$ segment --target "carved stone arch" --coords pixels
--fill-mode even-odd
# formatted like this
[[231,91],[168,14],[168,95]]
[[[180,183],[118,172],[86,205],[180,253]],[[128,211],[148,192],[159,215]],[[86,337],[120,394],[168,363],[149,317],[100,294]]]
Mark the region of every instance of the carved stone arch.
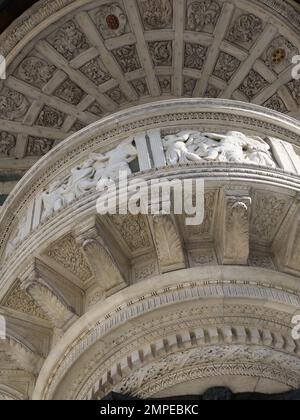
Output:
[[23,394],[11,387],[3,384],[1,384],[0,387],[0,400],[4,401],[9,400],[23,400],[25,399]]
[[[241,391],[250,393],[263,388],[267,382],[275,394],[277,388],[287,391],[299,388],[299,375],[294,375],[292,370],[288,373],[284,368],[285,364],[292,366],[298,358],[282,354],[265,346],[256,346],[252,347],[240,345],[211,345],[211,346],[189,349],[163,357],[153,363],[141,368],[112,387],[115,392],[144,399],[153,398],[174,397],[180,395],[186,395],[188,389],[193,389],[193,393],[201,394],[208,390],[211,385],[218,386],[223,383],[235,392]],[[102,398],[107,394],[102,391],[93,395],[93,399]],[[264,357],[267,353],[274,364],[266,362]],[[233,358],[228,357],[231,351]],[[190,364],[191,359],[194,359],[194,363]]]
[[[38,378],[34,398],[82,399],[91,398],[95,389],[103,396],[113,390],[114,386],[143,366],[160,359],[164,355],[181,352],[186,349],[201,348],[211,345],[228,346],[229,350],[235,346],[243,346],[273,349],[279,358],[283,357],[298,363],[299,346],[291,337],[291,319],[298,304],[298,299],[287,290],[280,290],[276,284],[278,280],[272,271],[264,270],[260,275],[258,270],[247,267],[242,268],[226,267],[211,267],[178,271],[156,277],[137,285],[131,286],[109,298],[99,307],[95,307],[86,314],[86,327],[81,323],[73,326],[69,335],[60,342],[60,356],[48,358]],[[289,387],[297,387],[298,376],[293,382],[286,381],[283,390]],[[292,289],[296,284],[292,276],[286,276],[286,283]],[[190,282],[185,282],[187,271]],[[279,380],[276,391],[280,390]],[[257,372],[257,381],[261,378]],[[48,378],[51,372],[55,374]],[[70,340],[75,342],[72,346]]]

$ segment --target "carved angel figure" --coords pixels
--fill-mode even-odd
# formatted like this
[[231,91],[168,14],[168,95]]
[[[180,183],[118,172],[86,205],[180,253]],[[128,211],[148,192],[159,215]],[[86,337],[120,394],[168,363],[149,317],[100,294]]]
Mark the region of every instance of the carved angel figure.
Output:
[[42,221],[52,216],[57,211],[61,209],[66,205],[71,203],[89,191],[95,188],[100,180],[105,181],[118,178],[120,172],[126,172],[129,176],[132,172],[129,165],[137,156],[137,149],[132,145],[133,140],[132,137],[104,155],[95,153],[91,154],[88,160],[73,168],[70,175],[63,180],[57,181],[52,184],[47,191],[42,192],[43,213],[42,216]]
[[15,137],[11,134],[7,132],[0,132],[0,154],[4,154],[8,156],[9,156],[11,150],[15,147],[16,141]]
[[171,23],[172,17],[172,6],[169,0],[143,0],[141,3],[142,13],[143,19],[147,27],[151,29],[163,29]]
[[73,193],[74,198],[78,198],[95,187],[97,183],[94,179],[94,176],[96,171],[94,167],[95,161],[90,158],[81,165],[76,167],[71,170],[71,176],[67,185],[66,190],[64,195],[68,194],[68,190],[72,195]]
[[270,146],[262,139],[258,137],[249,137],[242,133],[234,131],[231,131],[224,135],[212,133],[204,133],[205,136],[213,140],[219,140],[219,146],[211,148],[206,159],[209,160],[214,160],[222,162],[249,163],[271,167],[277,167],[270,152]]
[[57,211],[61,209],[64,205],[64,196],[63,196],[66,191],[66,186],[64,181],[55,181],[49,188],[49,190],[42,193],[42,200],[44,211],[43,209],[42,220],[43,221],[50,217]]
[[170,135],[166,136],[163,140],[164,149],[166,150],[166,156],[167,164],[170,165],[183,164],[187,164],[193,162],[201,162],[202,158],[188,148],[188,143],[187,143],[190,138],[191,134],[196,132],[187,131],[183,131],[175,135]]
[[96,171],[95,177],[95,181],[107,181],[110,179],[118,179],[120,172],[125,173],[129,176],[132,172],[129,163],[135,160],[137,156],[137,152],[136,148],[132,145],[133,140],[132,138],[122,143],[114,149],[105,154],[106,155],[94,153],[90,155],[90,159],[94,159],[94,167]]
[[252,138],[248,138],[248,143],[246,153],[246,160],[250,163],[273,168],[276,168],[276,164],[273,159],[271,153],[271,149],[269,145],[265,141],[259,137],[254,137]]

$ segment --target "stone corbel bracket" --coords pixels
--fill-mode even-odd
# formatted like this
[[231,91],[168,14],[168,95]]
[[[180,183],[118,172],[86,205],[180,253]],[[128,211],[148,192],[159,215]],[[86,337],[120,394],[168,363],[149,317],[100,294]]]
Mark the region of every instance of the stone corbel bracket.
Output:
[[222,264],[227,265],[247,265],[248,263],[250,248],[250,216],[252,200],[250,196],[250,191],[248,188],[236,187],[237,188],[223,189],[220,200],[219,221],[216,233],[216,246],[219,258]]
[[22,289],[31,297],[45,314],[53,327],[58,330],[65,330],[78,319],[78,314],[76,314],[75,310],[69,303],[63,292],[57,289],[43,274],[39,268],[36,260],[22,277],[20,277],[21,285]]
[[169,215],[157,215],[148,217],[154,240],[161,273],[169,272],[186,268],[186,259],[180,234],[174,218]]
[[35,351],[27,345],[20,340],[12,336],[8,336],[7,339],[0,342],[0,346],[7,352],[17,365],[19,369],[21,369],[33,374],[37,374],[40,370],[44,362],[44,358]]
[[[117,292],[129,284],[129,270],[126,270],[126,265],[120,263],[124,262],[125,258],[122,254],[120,249],[110,250],[104,241],[101,234],[101,228],[96,217],[92,217],[84,222],[73,232],[77,243],[81,248],[92,270],[96,282],[98,286],[103,292],[103,298]],[[121,258],[124,261],[120,261]]]

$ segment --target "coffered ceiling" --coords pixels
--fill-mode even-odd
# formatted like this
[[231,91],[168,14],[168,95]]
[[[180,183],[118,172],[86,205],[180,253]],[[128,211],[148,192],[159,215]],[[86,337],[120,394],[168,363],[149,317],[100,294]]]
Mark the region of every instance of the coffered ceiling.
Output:
[[[12,172],[24,172],[59,142],[71,134],[109,114],[134,105],[164,98],[187,97],[220,97],[255,103],[300,118],[300,81],[292,80],[291,59],[300,52],[300,15],[296,4],[270,1],[175,0],[130,0],[72,1],[64,0],[60,10],[54,10],[55,2],[37,2],[31,11],[15,22],[0,38],[0,50],[9,60],[7,80],[0,82],[0,176]],[[17,30],[25,35],[17,39]]]

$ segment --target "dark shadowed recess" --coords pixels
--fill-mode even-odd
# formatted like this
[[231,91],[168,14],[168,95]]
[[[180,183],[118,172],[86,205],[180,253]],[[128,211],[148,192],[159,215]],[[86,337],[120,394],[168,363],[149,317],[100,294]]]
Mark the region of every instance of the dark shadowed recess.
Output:
[[17,18],[25,11],[35,3],[39,0],[0,0],[0,34]]

